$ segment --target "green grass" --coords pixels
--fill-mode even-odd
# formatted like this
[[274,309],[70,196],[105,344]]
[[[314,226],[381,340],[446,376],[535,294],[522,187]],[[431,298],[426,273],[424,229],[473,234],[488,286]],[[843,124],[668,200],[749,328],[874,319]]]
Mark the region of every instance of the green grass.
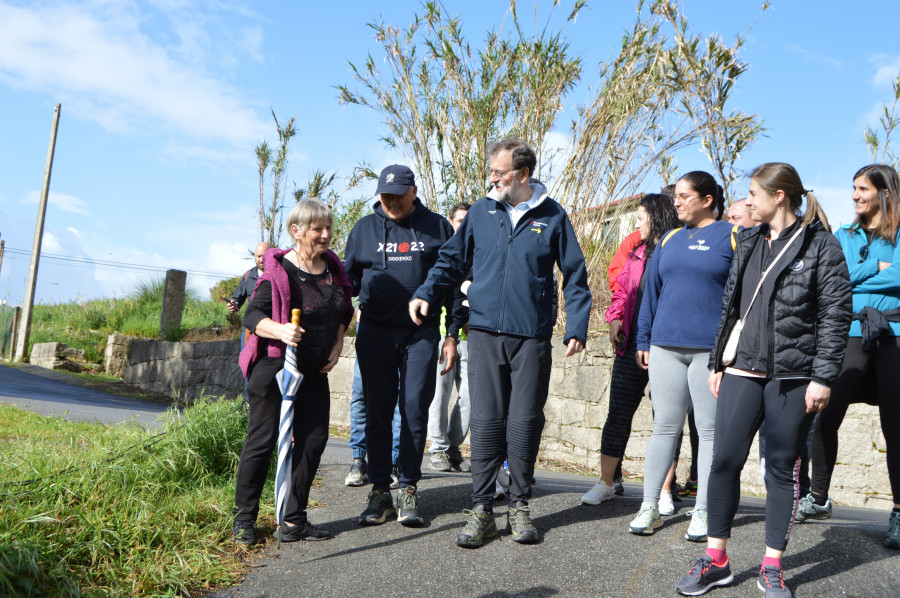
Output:
[[[85,350],[85,359],[91,363],[101,363],[108,336],[114,332],[141,337],[158,338],[164,285],[162,281],[156,280],[139,284],[130,297],[119,299],[98,299],[80,303],[35,306],[29,343],[29,354],[34,343],[49,342],[63,342],[71,347]],[[230,319],[222,301],[202,300],[189,293],[186,298],[181,327],[166,334],[164,339],[172,341],[181,340],[189,330],[213,326],[232,327],[234,339],[238,337],[237,319],[233,315]]]
[[[179,416],[171,415],[160,441],[145,447],[153,436],[137,426],[109,426],[67,422],[59,418],[46,418],[8,406],[0,406],[0,568],[0,595],[82,596],[167,596],[186,595],[235,581],[243,568],[241,558],[247,551],[230,543],[230,527],[236,466],[246,429],[246,410],[236,401],[202,400]],[[261,520],[272,519],[272,471],[263,495]],[[23,480],[38,480],[27,485],[16,484]]]

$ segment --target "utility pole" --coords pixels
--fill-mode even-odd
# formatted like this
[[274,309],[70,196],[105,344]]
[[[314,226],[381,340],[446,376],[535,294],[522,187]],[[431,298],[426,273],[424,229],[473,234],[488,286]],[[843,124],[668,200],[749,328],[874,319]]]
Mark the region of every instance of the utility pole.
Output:
[[30,332],[35,292],[45,215],[49,192],[49,187],[59,119],[62,106],[57,102],[55,108],[42,188],[41,192],[30,266],[27,276],[22,316],[13,361],[21,361],[26,357]]
[[5,240],[0,240],[0,269],[2,269],[2,264],[5,247]]
[[52,297],[53,287],[55,286],[59,286],[60,283],[56,283],[53,281],[51,281],[50,286],[49,296],[48,300],[48,304],[52,305]]

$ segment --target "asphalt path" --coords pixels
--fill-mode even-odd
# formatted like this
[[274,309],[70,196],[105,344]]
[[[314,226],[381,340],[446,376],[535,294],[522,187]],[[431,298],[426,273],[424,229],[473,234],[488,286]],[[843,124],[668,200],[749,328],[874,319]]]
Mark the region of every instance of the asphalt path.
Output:
[[0,366],[0,403],[7,403],[42,415],[63,417],[69,421],[92,422],[111,424],[133,421],[151,430],[159,427],[164,421],[163,415],[168,409],[167,405],[150,401],[119,396],[88,388],[80,384],[78,379],[38,367],[25,365],[16,367]]
[[[653,536],[639,537],[626,532],[642,501],[639,484],[626,484],[626,495],[597,506],[581,506],[579,498],[596,481],[589,477],[539,471],[530,506],[534,523],[543,536],[539,545],[518,545],[504,532],[475,551],[459,548],[453,542],[465,523],[460,509],[471,507],[471,477],[466,474],[433,472],[424,465],[419,494],[427,525],[418,529],[405,528],[394,521],[375,527],[359,527],[355,517],[364,510],[369,486],[349,488],[342,484],[349,467],[350,453],[345,441],[331,440],[319,470],[324,482],[310,496],[324,505],[310,510],[310,520],[336,534],[333,540],[276,545],[268,530],[257,529],[265,538],[263,545],[254,549],[253,569],[240,584],[211,594],[217,598],[346,597],[362,595],[507,598],[544,597],[643,597],[676,596],[673,587],[706,546],[684,540],[692,500],[686,499]],[[900,552],[881,545],[888,521],[888,512],[836,507],[832,519],[795,525],[785,559],[786,581],[798,597],[900,597]],[[742,497],[729,548],[735,583],[707,594],[715,598],[762,596],[756,585],[765,542],[763,498]],[[506,505],[497,503],[494,510],[498,529],[505,525]]]

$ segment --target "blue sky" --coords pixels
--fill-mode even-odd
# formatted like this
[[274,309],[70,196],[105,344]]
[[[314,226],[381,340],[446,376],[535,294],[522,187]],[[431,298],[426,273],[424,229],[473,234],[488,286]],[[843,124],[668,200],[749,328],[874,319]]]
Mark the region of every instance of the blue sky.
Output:
[[[283,119],[295,115],[300,133],[293,141],[287,179],[301,186],[313,170],[337,171],[342,181],[361,160],[379,167],[402,159],[378,141],[386,133],[375,112],[356,106],[339,107],[334,85],[352,83],[347,61],[359,62],[378,48],[366,23],[376,19],[404,26],[420,6],[419,2],[266,2],[167,0],[57,2],[0,0],[0,235],[8,248],[0,270],[0,300],[21,303],[29,258],[18,251],[30,252],[54,105],[61,101],[62,109],[42,251],[66,259],[43,259],[37,283],[36,300],[55,302],[129,294],[135,282],[157,276],[152,269],[178,268],[189,270],[188,285],[204,294],[219,275],[239,274],[250,266],[248,250],[256,244],[258,185],[253,149],[258,140],[275,138],[270,109]],[[740,81],[733,105],[763,118],[768,134],[743,155],[742,169],[767,161],[790,161],[823,202],[833,223],[852,220],[851,174],[870,161],[861,134],[866,123],[874,124],[900,68],[900,45],[896,32],[900,3],[877,0],[808,2],[776,0],[749,33],[743,57],[752,66]],[[583,85],[568,96],[567,113],[583,97],[600,61],[610,56],[634,18],[633,2],[592,2],[565,31],[574,51],[584,58]],[[688,0],[682,5],[696,32],[718,32],[728,41],[757,17],[761,3]],[[488,28],[501,26],[509,6],[505,1],[445,1],[446,9],[461,16],[470,41],[477,42]],[[699,149],[678,156],[678,171],[708,168]],[[364,186],[349,197],[374,193]],[[533,10],[523,2],[520,15]]]

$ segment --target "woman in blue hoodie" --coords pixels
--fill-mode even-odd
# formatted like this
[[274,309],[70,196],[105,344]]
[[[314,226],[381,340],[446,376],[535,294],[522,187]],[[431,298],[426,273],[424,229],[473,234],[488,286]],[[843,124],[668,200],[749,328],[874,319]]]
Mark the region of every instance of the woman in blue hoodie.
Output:
[[646,449],[644,499],[638,514],[630,525],[631,533],[650,536],[661,524],[658,502],[664,480],[671,466],[688,410],[692,404],[700,442],[698,453],[698,493],[686,539],[693,541],[706,540],[706,489],[711,461],[716,402],[707,385],[707,364],[709,352],[714,343],[724,287],[730,269],[734,248],[732,235],[736,227],[721,219],[724,212],[723,190],[709,173],[695,170],[682,176],[676,184],[674,203],[679,219],[684,225],[664,236],[648,265],[644,293],[638,319],[637,350],[638,366],[649,370],[649,380],[654,408],[654,428]]

